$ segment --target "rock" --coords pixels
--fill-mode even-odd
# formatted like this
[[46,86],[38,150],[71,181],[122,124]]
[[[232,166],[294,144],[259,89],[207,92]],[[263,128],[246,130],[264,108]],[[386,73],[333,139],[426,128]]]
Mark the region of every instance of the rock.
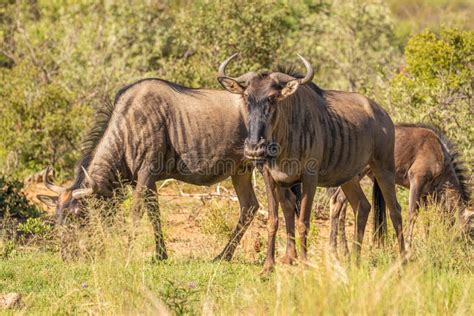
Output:
[[15,307],[19,307],[21,304],[21,295],[18,293],[7,293],[5,294],[0,294],[0,309],[10,309]]

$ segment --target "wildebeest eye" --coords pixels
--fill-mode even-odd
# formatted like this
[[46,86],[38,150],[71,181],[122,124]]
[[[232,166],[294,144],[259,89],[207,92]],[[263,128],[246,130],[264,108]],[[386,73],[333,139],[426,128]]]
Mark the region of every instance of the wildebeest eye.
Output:
[[275,99],[274,96],[269,96],[268,98],[267,96],[267,101],[270,103],[272,103],[274,100]]

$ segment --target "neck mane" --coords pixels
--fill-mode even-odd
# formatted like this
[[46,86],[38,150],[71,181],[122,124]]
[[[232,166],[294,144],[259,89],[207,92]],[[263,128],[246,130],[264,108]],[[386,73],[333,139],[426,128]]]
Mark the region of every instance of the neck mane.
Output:
[[81,157],[76,165],[75,176],[71,189],[77,189],[82,186],[86,177],[83,170],[88,170],[96,152],[96,149],[106,130],[109,123],[116,104],[120,95],[124,92],[120,90],[113,104],[109,99],[105,101],[103,106],[97,110],[94,122],[90,130],[81,145]]

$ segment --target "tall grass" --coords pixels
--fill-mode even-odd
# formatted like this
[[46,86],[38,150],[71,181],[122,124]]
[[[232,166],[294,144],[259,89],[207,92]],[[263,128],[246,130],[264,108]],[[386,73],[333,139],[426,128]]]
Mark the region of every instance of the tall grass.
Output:
[[[273,275],[260,276],[261,258],[251,259],[239,253],[231,263],[221,262],[213,263],[209,259],[219,251],[226,238],[218,231],[218,238],[205,237],[192,243],[194,259],[171,252],[171,259],[165,262],[153,262],[152,257],[154,246],[153,235],[148,221],[145,217],[137,228],[130,221],[128,202],[114,207],[113,216],[103,216],[112,209],[106,202],[92,201],[89,206],[90,214],[88,225],[58,232],[58,244],[62,243],[62,251],[37,245],[18,246],[0,261],[0,292],[20,292],[25,302],[22,312],[64,314],[77,313],[100,314],[254,314],[327,314],[331,315],[350,314],[376,315],[381,314],[456,314],[465,315],[474,314],[474,246],[445,220],[437,205],[422,210],[417,225],[412,257],[406,265],[399,264],[394,237],[385,249],[372,248],[367,237],[360,266],[342,260],[338,261],[326,252],[324,242],[317,238],[313,239],[310,263],[293,266],[278,265]],[[169,225],[174,207],[162,202],[168,241],[173,238],[173,227]],[[203,205],[203,212],[215,212],[216,203],[209,208]],[[283,253],[282,242],[278,253]],[[6,247],[6,239],[0,247]],[[168,247],[174,248],[170,241]]]

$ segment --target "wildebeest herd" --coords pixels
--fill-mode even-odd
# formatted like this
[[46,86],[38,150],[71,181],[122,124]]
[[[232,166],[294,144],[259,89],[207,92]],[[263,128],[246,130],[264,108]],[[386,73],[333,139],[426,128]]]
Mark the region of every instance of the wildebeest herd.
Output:
[[270,271],[275,263],[275,240],[278,227],[278,207],[282,206],[287,231],[287,248],[283,262],[291,263],[296,259],[295,224],[300,240],[299,258],[306,261],[311,209],[316,187],[338,187],[331,200],[331,249],[336,251],[337,233],[341,232],[343,244],[347,247],[344,228],[346,198],[355,213],[354,255],[359,257],[365,229],[371,207],[360,185],[361,178],[368,174],[373,181],[374,228],[376,239],[381,242],[386,231],[385,204],[387,208],[397,236],[401,258],[406,256],[401,208],[397,201],[395,184],[410,188],[408,238],[410,242],[417,209],[431,195],[439,194],[449,182],[456,192],[460,203],[468,203],[470,198],[465,171],[452,146],[438,130],[421,125],[394,125],[388,113],[372,100],[359,94],[322,89],[312,82],[314,72],[309,62],[300,56],[306,68],[305,76],[280,66],[275,72],[248,73],[235,78],[228,76],[224,69],[235,58],[234,54],[219,66],[217,79],[226,90],[192,89],[157,78],[143,79],[123,88],[117,93],[113,106],[103,112],[86,140],[83,155],[77,165],[75,180],[68,189],[49,182],[50,167],[44,174],[44,184],[59,196],[37,196],[40,200],[56,208],[57,221],[60,225],[67,217],[83,212],[81,200],[91,194],[108,199],[123,180],[135,186],[133,216],[138,220],[146,210],[154,228],[157,259],[167,259],[167,254],[162,232],[156,189],[156,181],[172,178],[195,185],[210,185],[231,177],[240,205],[240,219],[228,243],[216,259],[230,260],[243,235],[260,207],[250,181],[254,166],[263,174],[268,200],[268,245],[264,271]]

